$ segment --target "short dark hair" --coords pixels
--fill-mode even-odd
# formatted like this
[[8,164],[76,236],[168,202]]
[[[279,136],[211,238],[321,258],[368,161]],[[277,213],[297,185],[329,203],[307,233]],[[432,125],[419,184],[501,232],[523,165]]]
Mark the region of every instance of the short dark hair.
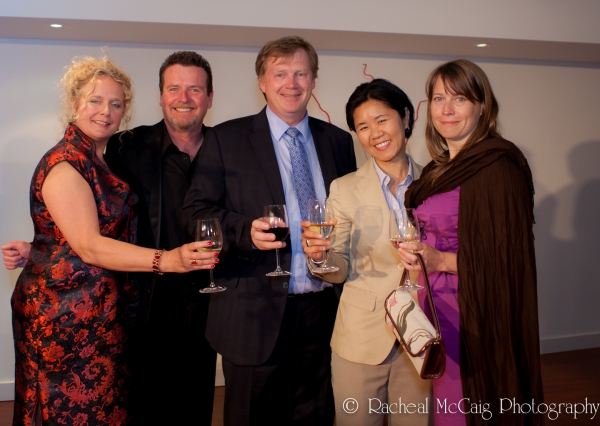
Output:
[[298,36],[288,36],[266,43],[258,54],[255,64],[255,68],[256,74],[259,79],[264,75],[267,65],[267,61],[270,57],[279,58],[292,58],[298,50],[304,50],[308,54],[311,72],[313,79],[317,79],[318,69],[318,56],[314,48],[310,43]]
[[411,136],[414,123],[414,108],[409,98],[403,90],[387,80],[379,78],[360,85],[356,88],[350,97],[346,105],[346,119],[348,126],[352,131],[356,131],[353,114],[358,107],[369,100],[379,101],[388,107],[397,111],[403,120],[406,115],[406,109],[408,109],[409,115],[409,127],[405,135],[408,139]]
[[159,85],[160,93],[162,94],[164,83],[164,74],[167,68],[174,65],[191,66],[202,68],[207,73],[206,85],[207,95],[209,95],[213,92],[212,77],[212,71],[210,65],[206,59],[198,53],[191,51],[178,51],[168,56],[162,64],[159,71]]

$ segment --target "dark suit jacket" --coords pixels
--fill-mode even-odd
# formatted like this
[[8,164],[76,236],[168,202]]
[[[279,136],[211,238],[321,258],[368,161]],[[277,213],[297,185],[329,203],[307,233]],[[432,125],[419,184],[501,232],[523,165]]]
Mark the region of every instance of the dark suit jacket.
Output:
[[[225,122],[208,131],[199,155],[194,177],[182,209],[183,219],[191,232],[194,218],[215,217],[220,219],[224,235],[224,245],[220,261],[214,272],[217,284],[227,287],[226,291],[211,296],[207,329],[207,337],[212,347],[232,362],[242,365],[259,365],[267,360],[276,342],[288,294],[288,278],[269,278],[264,275],[276,268],[275,251],[260,251],[253,248],[250,233],[252,221],[263,215],[263,206],[271,204],[286,204],[285,196],[265,109],[258,114]],[[357,169],[352,139],[349,133],[320,120],[308,118],[326,189],[334,179]],[[288,239],[288,246],[280,251],[282,268],[290,270],[291,250]]]
[[[128,131],[117,134],[109,140],[105,156],[107,162],[114,171],[128,183],[139,199],[138,214],[137,245],[150,248],[163,248],[168,250],[176,247],[165,247],[160,240],[161,228],[161,169],[162,149],[164,138],[168,138],[168,133],[163,119],[153,126],[140,126]],[[182,285],[174,285],[169,293],[173,297],[177,297],[177,293],[181,293],[178,297],[189,298],[190,288],[184,288],[183,283],[194,281],[199,283],[196,287],[207,284],[207,274],[202,271],[198,273],[180,275],[176,274],[170,274],[169,281],[180,283]],[[150,303],[155,304],[148,299],[154,284],[155,275],[149,273],[137,274],[141,289],[141,319],[147,316]],[[192,241],[190,237],[185,241],[181,241],[179,245]],[[206,133],[207,127],[203,126],[203,133]]]
[[[122,132],[115,135],[109,140],[106,151],[105,158],[112,169],[129,184],[131,188],[138,196],[140,204],[140,218],[138,224],[138,240],[137,244],[144,247],[172,249],[176,247],[163,247],[159,239],[160,233],[161,183],[161,163],[163,140],[169,136],[163,119],[153,126],[140,126],[128,131]],[[207,127],[203,126],[203,133],[206,134]]]

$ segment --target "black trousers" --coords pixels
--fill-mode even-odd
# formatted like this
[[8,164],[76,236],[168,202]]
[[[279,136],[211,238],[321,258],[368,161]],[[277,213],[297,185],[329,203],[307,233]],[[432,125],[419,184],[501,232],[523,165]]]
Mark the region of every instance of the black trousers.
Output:
[[255,366],[237,365],[223,357],[223,367],[225,379],[225,393],[224,422],[225,426],[261,425],[332,425],[334,418],[333,392],[331,385],[331,355],[330,342],[337,309],[338,299],[331,287],[321,292],[288,296],[279,336],[272,354],[264,364]]
[[210,426],[212,421],[216,360],[216,353],[206,340],[205,335],[209,295],[199,293],[199,289],[209,284],[203,280],[199,282],[177,282],[165,276],[166,278],[156,283],[151,302],[140,311],[147,314],[140,327],[135,363],[132,369],[134,377],[134,425],[147,426],[162,425]]

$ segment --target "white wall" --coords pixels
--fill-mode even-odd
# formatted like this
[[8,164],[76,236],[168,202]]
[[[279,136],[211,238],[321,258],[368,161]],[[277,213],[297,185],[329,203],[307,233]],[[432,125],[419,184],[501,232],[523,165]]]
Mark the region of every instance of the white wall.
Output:
[[[600,230],[597,220],[600,215],[600,85],[600,69],[554,64],[531,64],[478,61],[490,78],[501,107],[500,118],[504,135],[522,148],[531,163],[536,189],[536,243],[539,278],[540,327],[543,351],[550,352],[600,346],[600,311],[596,306],[600,296],[600,280],[595,268]],[[0,56],[3,60],[0,70],[0,198],[0,243],[15,239],[31,239],[32,228],[28,207],[28,192],[31,175],[40,157],[60,138],[62,130],[57,117],[59,92],[56,86],[71,58],[78,55],[101,56],[101,45],[0,39]],[[367,73],[392,80],[406,91],[415,105],[424,98],[424,83],[429,72],[444,60],[437,58],[386,56],[359,56],[330,52],[320,52],[321,67],[315,93],[335,124],[345,129],[344,104],[355,86],[370,79],[363,75],[363,63],[368,64]],[[213,66],[215,99],[206,121],[210,126],[231,118],[257,112],[264,104],[253,72],[256,50],[197,47]],[[158,103],[158,69],[163,59],[174,50],[195,49],[189,46],[147,46],[115,45],[108,48],[109,56],[129,72],[134,80],[136,95],[133,125],[154,123],[162,117]],[[0,270],[0,400],[12,399],[13,361],[10,309],[10,298],[18,273]],[[420,163],[428,161],[423,135],[424,105],[408,149]],[[325,119],[312,100],[309,106],[311,115]],[[358,163],[364,162],[365,155],[357,144]]]

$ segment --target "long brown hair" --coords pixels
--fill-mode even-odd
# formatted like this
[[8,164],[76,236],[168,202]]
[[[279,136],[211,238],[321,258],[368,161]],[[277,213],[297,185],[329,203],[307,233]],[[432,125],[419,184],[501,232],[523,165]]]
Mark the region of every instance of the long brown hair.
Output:
[[[426,144],[434,165],[433,169],[429,175],[429,179],[433,182],[449,168],[472,146],[489,137],[500,137],[497,119],[499,108],[488,78],[482,69],[473,62],[463,59],[459,59],[440,65],[430,74],[426,83],[426,91],[428,102],[426,132]],[[467,98],[470,102],[482,104],[482,110],[477,125],[456,157],[451,162],[446,139],[435,129],[431,115],[431,106],[435,85],[438,79],[441,79],[447,92],[454,95],[461,95]]]

